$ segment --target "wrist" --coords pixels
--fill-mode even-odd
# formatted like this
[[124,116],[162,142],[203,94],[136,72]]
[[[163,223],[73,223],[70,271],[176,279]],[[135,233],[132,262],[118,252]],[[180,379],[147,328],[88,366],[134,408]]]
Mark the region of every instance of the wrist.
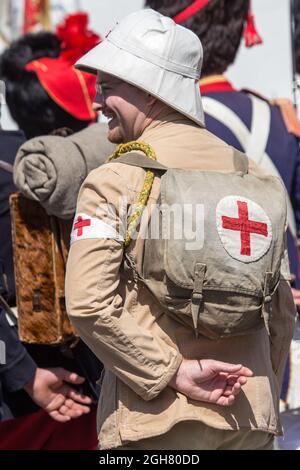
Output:
[[169,382],[168,385],[172,388],[178,391],[178,384],[182,375],[182,371],[184,370],[185,364],[187,361],[186,359],[182,359],[182,361],[177,370]]
[[34,390],[35,380],[39,369],[37,368],[35,371],[34,375],[31,380],[30,380],[25,384],[23,388],[30,397],[32,398],[34,394]]

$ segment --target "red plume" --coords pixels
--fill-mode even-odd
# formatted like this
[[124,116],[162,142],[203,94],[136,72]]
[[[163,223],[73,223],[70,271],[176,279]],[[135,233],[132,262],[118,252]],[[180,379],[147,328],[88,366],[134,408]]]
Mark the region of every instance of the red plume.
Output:
[[246,27],[244,31],[245,46],[249,48],[255,45],[258,45],[263,43],[263,41],[256,29],[254,20],[254,16],[250,8],[248,12],[247,23]]
[[99,36],[90,30],[88,28],[88,14],[79,11],[78,13],[72,14],[66,17],[64,21],[57,27],[56,34],[60,40],[62,52],[60,56],[63,59],[74,63],[83,55],[98,44],[101,40]]
[[74,65],[77,60],[100,42],[100,37],[96,34],[88,29],[88,15],[82,12],[70,15],[57,28],[56,34],[60,40],[61,52],[58,58],[43,57],[30,62],[26,65],[25,70],[35,72],[42,86],[47,92],[50,98],[54,101],[63,109],[71,115],[80,120],[92,121],[96,119],[96,114],[92,108],[92,102],[94,98],[96,90],[95,89],[96,79],[95,75],[89,74],[75,69]]

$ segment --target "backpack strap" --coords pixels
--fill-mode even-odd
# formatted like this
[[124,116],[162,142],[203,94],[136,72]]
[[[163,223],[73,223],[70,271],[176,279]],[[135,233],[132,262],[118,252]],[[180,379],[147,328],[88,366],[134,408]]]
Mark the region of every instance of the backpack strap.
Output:
[[5,161],[1,160],[0,161],[0,169],[1,169],[7,172],[12,173],[13,173],[13,165],[12,165],[9,163]]
[[146,169],[151,169],[163,171],[167,171],[168,167],[165,166],[156,161],[151,159],[145,155],[135,152],[132,152],[124,154],[116,159],[110,161],[109,163],[124,163],[128,165],[139,167]]
[[16,323],[16,316],[11,308],[2,295],[0,293],[0,309],[1,307],[4,311],[6,315],[7,320],[10,325],[10,326],[14,326]]
[[273,278],[273,273],[271,272],[266,272],[265,275],[264,288],[263,295],[262,312],[261,314],[268,334],[270,337],[270,333],[269,324],[271,315],[271,311],[272,291],[271,286]]
[[233,162],[235,170],[235,171],[243,176],[249,173],[249,161],[247,156],[236,149],[232,147],[233,151]]
[[192,293],[191,302],[191,310],[194,328],[197,338],[198,334],[198,330],[197,329],[199,317],[201,311],[201,307],[203,302],[203,287],[205,276],[206,269],[206,265],[202,263],[196,263],[194,271],[194,288]]
[[[143,186],[135,206],[135,210],[129,220],[124,242],[125,248],[129,245],[132,239],[138,225],[144,209],[147,204],[155,177],[155,175],[152,169],[158,169],[166,171],[168,169],[156,161],[156,154],[153,148],[147,143],[140,141],[134,141],[123,144],[120,144],[109,158],[107,162],[112,162],[117,159],[120,163],[120,158],[126,155],[126,159],[122,161],[124,163],[145,168],[141,160],[144,153],[144,163],[147,169]],[[129,157],[133,150],[143,152],[143,154],[133,153],[134,160]]]
[[[112,160],[108,163],[121,163],[146,169],[152,169],[162,171],[166,171],[170,168],[156,161],[149,158],[145,155],[134,152],[130,152],[121,156],[114,160]],[[233,160],[235,171],[243,176],[248,173],[249,169],[249,161],[247,156],[241,152],[233,148]]]

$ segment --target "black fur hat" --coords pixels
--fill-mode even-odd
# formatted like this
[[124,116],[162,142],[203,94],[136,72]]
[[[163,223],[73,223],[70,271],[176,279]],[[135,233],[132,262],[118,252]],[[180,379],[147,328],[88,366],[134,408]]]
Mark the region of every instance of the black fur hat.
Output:
[[[202,76],[206,76],[214,74],[222,74],[234,60],[242,38],[244,27],[246,23],[249,6],[249,0],[210,0],[206,6],[181,25],[190,29],[200,38],[204,51],[204,58],[202,70]],[[173,17],[193,3],[194,0],[146,0],[146,6],[151,8],[166,16]]]
[[41,84],[35,72],[25,70],[25,66],[33,60],[46,57],[53,58],[57,58],[61,52],[60,41],[56,35],[48,32],[42,32],[35,34],[28,34],[16,41],[4,52],[0,58],[0,79],[5,82],[6,100],[9,110],[13,118],[21,129],[25,132],[27,139],[39,135],[45,135],[60,127],[67,127],[75,131],[81,130],[90,123],[87,121],[80,121],[72,116],[54,102],[47,93]]

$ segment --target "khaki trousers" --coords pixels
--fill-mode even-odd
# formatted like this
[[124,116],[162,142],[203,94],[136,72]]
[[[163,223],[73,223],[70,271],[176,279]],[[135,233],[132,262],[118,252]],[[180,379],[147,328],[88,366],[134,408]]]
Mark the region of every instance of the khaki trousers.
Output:
[[185,421],[177,424],[169,431],[165,434],[133,442],[127,443],[117,449],[124,450],[150,450],[154,449],[161,450],[255,450],[273,450],[274,435],[266,432],[259,431],[243,430],[235,431],[215,429],[197,421]]

